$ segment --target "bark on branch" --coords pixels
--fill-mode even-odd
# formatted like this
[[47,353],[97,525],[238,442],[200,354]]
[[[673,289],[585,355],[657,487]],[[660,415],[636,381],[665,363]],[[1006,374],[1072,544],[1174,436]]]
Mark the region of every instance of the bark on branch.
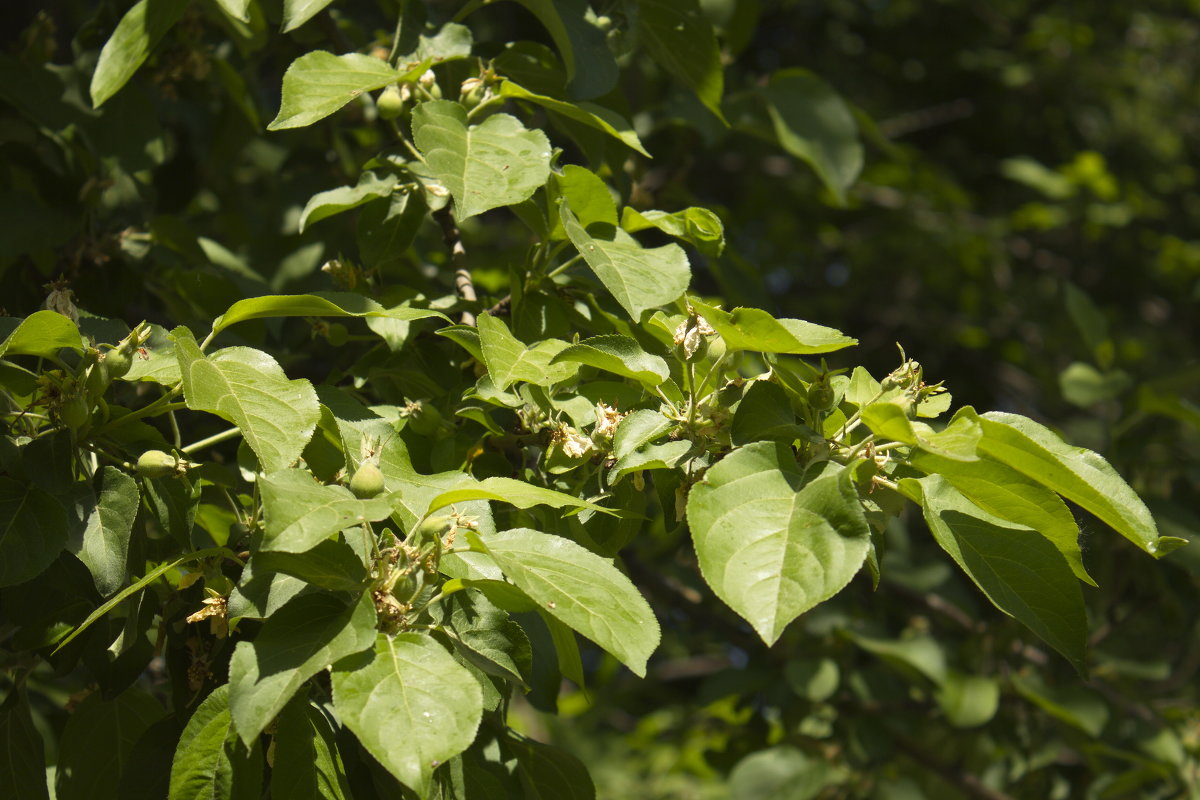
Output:
[[[466,302],[473,304],[477,301],[477,297],[467,264],[466,253],[459,230],[451,213],[449,204],[432,214],[441,226],[445,243],[450,252],[452,264],[455,270],[454,279],[456,293]],[[461,319],[462,324],[474,326],[476,319],[474,313],[470,311],[463,311]]]

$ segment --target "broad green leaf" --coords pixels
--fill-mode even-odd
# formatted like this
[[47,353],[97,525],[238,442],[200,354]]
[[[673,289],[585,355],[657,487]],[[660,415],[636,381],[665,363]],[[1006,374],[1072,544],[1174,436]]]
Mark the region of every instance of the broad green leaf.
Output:
[[334,731],[323,713],[314,707],[302,693],[292,700],[279,716],[274,737],[274,762],[271,774],[271,797],[311,800],[349,800],[352,796],[347,782],[346,771],[337,748]]
[[466,58],[470,56],[474,42],[471,30],[466,26],[451,22],[442,26],[432,37],[423,33],[418,36],[418,45],[415,52],[400,60],[409,62],[427,60],[434,62]]
[[1134,382],[1129,374],[1121,370],[1114,370],[1102,372],[1090,364],[1074,361],[1059,374],[1059,387],[1064,399],[1076,406],[1086,409],[1098,403],[1112,401],[1131,388]]
[[118,590],[125,582],[130,536],[140,502],[140,494],[137,482],[129,475],[114,467],[105,466],[100,473],[100,492],[93,505],[80,541],[69,543],[68,549],[87,566],[101,595],[108,595]]
[[656,411],[645,409],[639,409],[632,412],[619,423],[613,439],[613,450],[616,457],[621,458],[648,444],[674,428],[677,424]]
[[82,353],[82,340],[77,326],[70,319],[55,311],[40,309],[18,323],[0,344],[0,357],[16,355],[28,355],[46,358],[55,357],[60,349],[69,349]]
[[376,199],[388,197],[400,182],[395,175],[381,175],[369,170],[361,174],[356,185],[341,187],[317,193],[310,198],[302,211],[298,224],[298,229],[302,234],[306,227],[316,222],[364,204]]
[[563,202],[560,206],[561,221],[569,239],[607,289],[634,320],[640,320],[645,311],[674,302],[686,291],[691,279],[691,270],[685,253],[678,245],[670,244],[655,248],[644,248],[620,229],[616,229],[614,239],[593,238],[580,223],[567,204]]
[[618,67],[608,47],[604,33],[585,18],[590,10],[587,0],[516,0],[536,16],[551,35],[565,66],[571,97],[585,99],[607,94],[616,84],[619,72]]
[[229,684],[216,688],[194,712],[185,727],[176,749],[171,771],[169,800],[260,800],[262,779],[262,757],[258,742],[248,751],[242,745],[232,727],[232,719],[229,707]]
[[778,141],[786,151],[808,163],[839,201],[844,203],[845,193],[861,171],[863,163],[863,151],[854,117],[840,96],[817,76],[803,69],[786,69],[775,73],[763,92]]
[[789,447],[765,441],[738,449],[708,470],[703,480],[692,488],[687,502],[687,517],[704,579],[719,597],[748,621],[768,645],[773,644],[791,620],[840,591],[861,568],[870,545],[870,532],[848,469],[842,468],[806,482]]
[[691,298],[691,304],[724,339],[728,351],[748,350],[769,353],[807,355],[831,352],[856,344],[858,340],[848,337],[836,330],[800,320],[790,319],[776,319],[765,311],[751,308],[736,308],[731,313]]
[[568,345],[560,340],[546,339],[527,347],[510,332],[506,324],[498,318],[485,313],[477,321],[477,325],[482,357],[496,388],[503,391],[515,382],[520,381],[546,386],[569,379],[578,371],[578,367],[570,362],[553,364],[552,359]]
[[565,493],[541,487],[516,479],[500,477],[491,477],[476,483],[467,483],[438,495],[431,500],[427,510],[428,514],[450,505],[475,500],[485,500],[503,502],[522,509],[530,508],[536,505],[544,505],[554,508],[576,508],[613,513],[611,510]]
[[[426,219],[428,209],[422,191],[410,191],[404,186],[384,200],[368,203],[359,214],[356,233],[360,256],[364,267],[370,269],[386,270],[402,263],[418,232],[422,222]],[[367,317],[369,327],[373,318]]]
[[993,718],[998,708],[1000,692],[999,686],[995,679],[978,675],[964,675],[950,670],[935,694],[935,698],[950,724],[958,728],[972,728],[985,724]]
[[551,149],[548,139],[540,130],[527,130],[517,118],[504,114],[492,115],[479,125],[468,126],[467,113],[461,104],[449,101],[432,101],[419,104],[412,113],[413,141],[425,157],[428,169],[437,180],[448,189],[455,202],[455,218],[460,222],[487,210],[525,201],[549,178]]
[[309,550],[339,531],[367,522],[387,519],[392,513],[392,505],[382,497],[363,500],[357,498],[344,486],[319,484],[306,469],[288,469],[270,473],[259,481],[265,520],[261,550],[300,553]]
[[642,470],[673,469],[693,451],[693,443],[689,440],[679,440],[656,444],[646,445],[619,458],[609,470],[608,480],[615,485],[625,474]]
[[[1069,445],[1047,428],[1019,415],[991,412],[978,417],[984,435],[979,444],[979,450],[1071,500],[1091,512],[1148,553],[1160,558],[1182,543],[1173,537],[1160,537],[1153,519],[1145,505],[1135,492],[1101,456],[1089,450]],[[965,408],[958,414],[975,417],[974,409]]]
[[[448,617],[444,623],[455,633],[454,645],[461,654],[484,672],[525,685],[525,677],[532,669],[532,654],[530,642],[520,625],[481,591],[460,592],[451,600],[443,602],[443,606],[449,606]],[[496,581],[499,585],[514,588],[509,584]]]
[[[617,211],[616,202],[607,184],[591,170],[575,165],[565,165],[560,172],[552,173],[552,180],[547,184],[546,205],[553,210],[560,200],[564,200],[571,208],[580,224],[586,229],[594,225],[601,226],[603,231],[613,228],[617,225]],[[550,236],[555,239],[566,239],[560,216],[554,213],[550,225]]]
[[914,671],[940,687],[947,675],[945,652],[935,639],[927,635],[917,635],[899,639],[885,639],[870,637],[848,632],[847,636],[859,646],[891,664],[907,670]]
[[417,77],[423,72],[426,65],[420,65],[409,73],[402,74],[381,59],[356,53],[337,56],[325,51],[316,51],[305,54],[291,63],[283,78],[281,107],[275,119],[267,127],[268,131],[307,126],[332,114],[364,92],[375,90],[394,82]]
[[495,560],[508,578],[539,605],[539,609],[579,632],[616,657],[640,677],[645,675],[646,662],[660,641],[659,626],[649,606],[631,582],[609,562],[567,539],[523,527],[487,536],[472,536]]
[[596,800],[596,791],[587,767],[575,756],[566,750],[529,739],[508,738],[505,742],[505,748],[513,753],[517,760],[517,771],[525,797],[529,800]]
[[818,796],[824,788],[837,778],[832,766],[825,760],[808,755],[791,745],[783,744],[753,753],[740,760],[729,775],[730,800],[809,800]]
[[717,258],[723,253],[725,246],[724,226],[719,217],[712,211],[703,207],[690,207],[681,211],[671,213],[654,210],[640,211],[628,206],[622,210],[621,227],[631,233],[653,228],[687,242],[709,258]]
[[380,318],[407,321],[434,317],[449,321],[445,315],[438,311],[403,307],[387,309],[370,298],[348,292],[325,292],[302,295],[269,295],[239,300],[229,307],[226,312],[214,320],[213,331],[219,332],[237,323],[254,319],[278,317],[353,317]]
[[357,601],[348,603],[344,597],[322,592],[296,597],[268,618],[253,641],[242,641],[236,645],[229,667],[229,705],[235,727],[243,742],[251,744],[309,678],[341,659],[372,647],[375,641],[376,614],[370,593],[363,593]]
[[282,32],[286,33],[299,27],[327,7],[333,0],[284,0],[283,7]]
[[482,693],[472,674],[429,636],[406,632],[393,638],[381,633],[371,654],[346,658],[334,666],[332,679],[334,708],[338,719],[356,735],[364,747],[395,777],[422,797],[428,796],[434,768],[466,749],[474,741],[482,714]]
[[134,745],[145,730],[164,715],[164,710],[158,701],[141,689],[134,687],[107,701],[99,692],[89,695],[70,716],[61,738],[58,751],[56,797],[60,800],[89,800],[100,797],[115,797],[122,769],[126,764]]
[[599,130],[620,141],[631,149],[651,159],[651,156],[644,148],[632,125],[621,115],[616,112],[598,105],[584,101],[570,102],[560,100],[530,91],[509,80],[504,80],[496,91],[498,96],[534,103],[592,128]]
[[592,337],[567,347],[556,355],[551,362],[570,361],[585,364],[635,380],[647,386],[656,386],[670,377],[670,371],[666,361],[662,357],[647,353],[635,339],[617,333]]
[[139,0],[122,18],[101,51],[91,82],[90,89],[93,107],[97,108],[120,90],[134,74],[168,30],[181,19],[188,5],[187,0]]
[[1036,481],[1000,462],[985,456],[971,462],[953,460],[917,450],[910,458],[910,463],[925,473],[938,473],[969,500],[987,512],[1035,530],[1050,541],[1066,559],[1076,577],[1092,586],[1097,586],[1084,567],[1079,542],[1079,528],[1072,514],[1059,496]]
[[807,438],[813,431],[798,423],[789,398],[783,387],[771,381],[756,380],[748,387],[734,414],[731,426],[731,440],[734,445],[743,445],[767,439],[778,439],[789,443],[800,438]]
[[320,414],[316,393],[310,383],[305,379],[289,380],[275,360],[264,352],[245,347],[229,347],[207,357],[202,353],[190,331],[181,326],[172,332],[180,364],[185,399],[190,409],[213,413],[240,428],[242,435],[257,457],[264,471],[270,472],[287,467],[296,462],[315,430]]
[[784,676],[792,689],[796,694],[813,702],[823,702],[833,695],[837,689],[840,681],[840,674],[836,661],[828,658],[821,659],[789,660],[784,667]]
[[144,346],[145,358],[140,354],[134,358],[129,372],[121,379],[128,382],[141,381],[150,381],[166,386],[172,386],[180,381],[179,363],[174,351],[174,343],[169,337],[169,332],[161,326],[150,324],[151,336]]
[[0,587],[16,585],[36,576],[50,565],[66,545],[68,534],[68,517],[62,506],[49,494],[31,485],[20,483],[6,476],[0,476]]
[[914,446],[943,458],[966,462],[978,460],[977,447],[982,434],[979,423],[967,416],[956,416],[944,430],[936,433],[929,425],[909,419],[907,407],[899,402],[877,402],[862,408],[862,420],[876,435]]
[[990,514],[969,501],[940,475],[931,475],[918,480],[904,479],[901,484],[904,493],[921,503],[927,524],[938,542],[997,608],[1018,620],[1066,657],[1081,674],[1086,672],[1085,660],[1087,625],[1081,590],[1066,560],[1052,544],[1032,529]]
[[720,52],[712,26],[704,14],[699,0],[643,0],[639,3],[637,17],[639,37],[655,60],[690,89],[712,113],[725,123],[721,107],[724,79]]
[[308,584],[333,591],[348,592],[361,592],[367,578],[366,567],[353,549],[344,542],[327,539],[321,541],[311,549],[297,553],[274,551],[258,551],[252,558],[256,570],[264,574],[281,573],[299,578]]
[[245,23],[250,22],[250,5],[253,0],[216,0],[221,9],[230,17],[235,20]]
[[1099,738],[1110,716],[1109,708],[1100,694],[1086,687],[1076,684],[1049,686],[1034,674],[1010,674],[1009,679],[1018,693],[1048,714],[1080,730],[1094,738]]
[[29,800],[48,800],[48,792],[45,749],[41,733],[35,727],[25,693],[20,687],[9,688],[7,699],[0,706],[0,784],[17,797]]

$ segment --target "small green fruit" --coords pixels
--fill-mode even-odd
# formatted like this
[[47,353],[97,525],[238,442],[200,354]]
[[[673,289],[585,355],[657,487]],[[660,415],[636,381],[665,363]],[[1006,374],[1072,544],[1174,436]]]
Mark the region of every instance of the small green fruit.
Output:
[[377,465],[370,461],[366,461],[360,465],[350,482],[349,487],[352,493],[359,499],[369,499],[377,496],[385,490],[384,476]]
[[829,382],[828,376],[821,375],[809,385],[807,398],[810,406],[814,411],[824,412],[830,411],[834,405],[835,397],[834,389]]
[[122,345],[108,352],[100,363],[104,365],[110,380],[122,378],[129,372],[133,364],[133,356],[136,348],[127,344]]
[[139,475],[148,478],[162,478],[177,475],[178,471],[179,460],[174,456],[160,450],[149,450],[140,455],[136,464],[136,469]]
[[397,118],[404,112],[405,102],[397,85],[391,84],[385,88],[376,101],[376,107],[380,117],[388,120]]
[[74,431],[79,432],[90,422],[91,414],[91,404],[88,397],[84,394],[77,394],[67,399],[59,409],[59,417],[63,424]]

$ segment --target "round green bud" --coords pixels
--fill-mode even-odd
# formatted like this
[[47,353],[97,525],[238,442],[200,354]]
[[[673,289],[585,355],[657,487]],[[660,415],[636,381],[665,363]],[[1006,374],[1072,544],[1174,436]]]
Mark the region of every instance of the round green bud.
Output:
[[807,397],[810,407],[816,411],[825,412],[832,409],[835,401],[835,393],[826,376],[821,376],[810,384]]
[[376,101],[376,107],[380,117],[388,120],[397,118],[404,112],[405,102],[397,85],[391,84],[384,88]]
[[385,491],[385,482],[384,477],[378,466],[371,461],[365,461],[359,467],[350,481],[349,487],[352,493],[359,499],[367,499],[375,497]]
[[148,478],[162,478],[177,475],[179,461],[175,456],[159,450],[148,450],[140,455],[136,464],[136,470],[140,476]]

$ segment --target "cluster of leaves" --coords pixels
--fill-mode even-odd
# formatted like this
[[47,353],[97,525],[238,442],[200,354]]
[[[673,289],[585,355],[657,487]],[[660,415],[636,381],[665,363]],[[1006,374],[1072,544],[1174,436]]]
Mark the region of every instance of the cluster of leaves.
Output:
[[[1103,459],[1022,416],[960,409],[946,422],[951,397],[910,359],[882,378],[805,361],[856,343],[834,329],[692,294],[693,262],[716,262],[726,247],[720,216],[699,205],[672,212],[634,208],[621,166],[647,147],[611,101],[619,54],[643,51],[722,119],[722,73],[714,32],[696,3],[625,3],[616,25],[581,3],[523,3],[557,46],[475,41],[468,3],[453,22],[429,23],[416,3],[403,6],[390,52],[301,54],[284,73],[275,130],[309,126],[352,104],[376,132],[378,146],[346,186],[315,193],[294,219],[299,231],[357,209],[349,253],[325,264],[340,291],[261,295],[223,304],[202,342],[187,326],[135,326],[81,312],[59,287],[44,310],[5,321],[0,366],[6,402],[0,574],[14,690],[3,707],[8,773],[29,796],[44,796],[46,763],[31,714],[61,674],[85,675],[90,691],[65,723],[54,762],[60,796],[105,790],[115,796],[260,796],[376,797],[592,796],[591,780],[577,758],[514,731],[510,706],[521,698],[553,709],[564,677],[583,687],[588,675],[578,633],[641,677],[664,632],[621,556],[638,539],[693,553],[703,583],[769,646],[800,616],[840,593],[862,571],[878,587],[888,557],[888,525],[910,501],[919,506],[934,540],[986,597],[1086,673],[1087,621],[1079,582],[1089,583],[1067,498],[1155,557],[1183,542],[1160,534],[1140,498]],[[774,127],[758,131],[809,164],[835,197],[843,197],[862,163],[852,115],[824,83],[807,72],[781,71],[755,96]],[[183,7],[142,0],[116,26],[91,77],[92,104],[114,103],[160,39],[184,19]],[[932,667],[911,645],[851,634],[857,646],[925,673],[952,724],[972,728],[995,714],[996,684]],[[331,349],[320,379],[288,378],[289,353],[239,344],[208,352],[218,336],[298,317]],[[788,744],[747,756],[732,777],[747,798],[803,774],[814,789],[843,781],[841,758],[818,763]],[[495,225],[524,249],[488,285],[481,214],[504,208],[520,221]],[[250,35],[264,23],[256,3],[220,3],[210,11]],[[432,281],[410,252],[433,231],[444,241]],[[813,701],[829,697],[824,663],[794,679]],[[284,29],[299,28],[326,4],[286,4]],[[560,136],[594,168],[561,163]],[[1033,703],[1053,704],[1037,686],[1016,680]],[[191,239],[217,260],[220,244]],[[213,297],[179,298],[206,309]]]

